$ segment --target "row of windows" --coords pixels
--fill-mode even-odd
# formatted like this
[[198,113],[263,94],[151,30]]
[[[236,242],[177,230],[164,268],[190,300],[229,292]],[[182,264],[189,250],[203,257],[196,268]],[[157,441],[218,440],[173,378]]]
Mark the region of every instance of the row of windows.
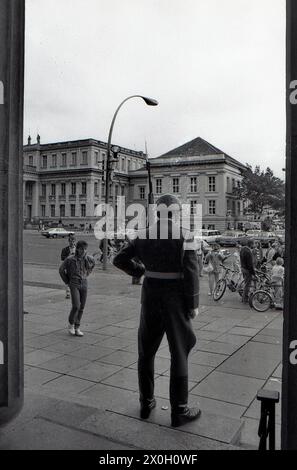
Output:
[[[77,185],[81,183],[81,193],[79,194],[86,195],[87,193],[87,183],[85,182],[79,183],[75,183],[75,182],[70,185],[71,190],[70,194],[72,195],[76,195],[77,193]],[[50,195],[52,196],[56,196],[57,192],[57,185],[55,184],[51,184],[50,187]],[[41,195],[42,197],[46,197],[47,193],[47,185],[42,183],[41,188]],[[63,196],[67,195],[66,194],[66,183],[61,183],[60,186],[60,194]],[[98,184],[96,181],[94,184],[94,192],[95,196],[98,196]],[[27,195],[32,195],[32,186],[28,184],[27,191]]]
[[[125,157],[119,157],[118,161],[116,162],[115,167],[118,171],[122,171],[125,172],[138,169],[144,165],[142,161],[126,159]],[[77,152],[72,152],[70,156],[70,162],[67,153],[62,153],[59,162],[59,167],[67,167],[68,163],[72,166],[77,166],[78,162],[78,157]],[[51,168],[58,168],[58,158],[57,154],[52,154],[51,156],[43,155],[41,161],[41,169],[47,169],[49,165]],[[105,152],[100,155],[99,156],[99,152],[95,152],[95,163],[101,165],[101,170],[105,170],[106,164],[106,156]],[[81,156],[80,165],[88,165],[88,151],[82,151]],[[33,166],[34,161],[33,159],[33,155],[29,155],[28,160],[29,166]]]
[[[211,192],[216,192],[216,177],[214,176],[209,176],[208,179],[208,191]],[[198,189],[198,178],[196,177],[190,177],[190,192],[193,193],[197,193]],[[175,176],[172,180],[172,189],[173,193],[179,193],[180,191],[180,178],[176,177]],[[162,178],[156,178],[156,194],[161,194],[163,190],[162,185]]]
[[[76,204],[71,204],[70,207],[70,216],[73,217],[79,216],[84,217],[86,216],[86,205],[81,203],[80,208],[80,214],[77,214],[76,208]],[[55,205],[50,205],[50,217],[54,217],[58,216],[61,217],[65,217],[65,205],[60,205],[59,208],[59,214],[57,214],[57,209]],[[46,217],[46,207],[45,205],[41,205],[41,217]]]

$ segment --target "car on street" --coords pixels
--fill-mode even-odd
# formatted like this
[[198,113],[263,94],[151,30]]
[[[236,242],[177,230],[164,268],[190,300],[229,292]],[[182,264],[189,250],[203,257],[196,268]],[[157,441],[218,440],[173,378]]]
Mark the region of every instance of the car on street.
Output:
[[234,247],[238,244],[246,244],[248,236],[243,232],[230,230],[225,232],[217,238],[216,242],[221,246],[230,247]]
[[212,244],[217,243],[217,241],[219,238],[221,234],[221,232],[217,230],[206,230],[202,229],[202,239],[208,243],[208,244]]
[[56,228],[52,228],[46,229],[41,231],[41,235],[45,236],[47,238],[63,238],[67,237],[71,234],[73,234],[76,232],[66,230],[66,229],[59,227],[54,227]]
[[269,232],[254,230],[248,230],[246,234],[250,238],[251,238],[256,242],[260,242],[262,247],[267,248],[269,242],[274,243],[277,239],[277,237],[274,232]]

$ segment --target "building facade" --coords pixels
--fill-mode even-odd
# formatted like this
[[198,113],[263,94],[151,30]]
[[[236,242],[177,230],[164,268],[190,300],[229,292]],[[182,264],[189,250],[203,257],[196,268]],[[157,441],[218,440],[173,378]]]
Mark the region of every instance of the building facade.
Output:
[[[243,204],[232,191],[239,185],[242,178],[241,172],[245,169],[244,165],[199,137],[158,157],[150,160],[151,164],[151,172],[155,197],[168,193],[172,194],[178,197],[182,203],[190,203],[192,213],[198,203],[202,205],[202,229],[214,229],[222,231],[229,229],[243,229],[247,219],[243,214]],[[129,202],[145,203],[148,191],[147,172],[143,169],[130,172],[129,185]]]
[[[67,226],[80,228],[86,224],[93,224],[95,219],[94,215],[96,206],[105,200],[105,183],[104,178],[105,172],[107,143],[92,139],[46,144],[41,144],[39,135],[37,137],[37,143],[32,145],[30,136],[27,144],[24,148],[24,178],[23,182],[24,202],[24,218],[26,222],[37,222],[41,221],[46,224],[60,221]],[[145,157],[143,153],[120,147],[117,163],[115,161],[110,181],[110,203],[114,204],[118,195],[128,196],[129,178],[129,172],[137,170],[145,164]]]
[[[47,223],[60,221],[67,226],[79,228],[96,222],[95,207],[105,201],[105,172],[107,143],[92,139],[46,144],[41,144],[39,135],[36,144],[32,145],[30,136],[24,150],[24,216],[26,221]],[[198,204],[202,204],[202,228],[220,230],[244,228],[246,220],[243,214],[243,203],[232,193],[241,181],[241,173],[245,166],[225,153],[199,137],[150,161],[155,199],[165,193],[169,193],[178,197],[182,203],[190,203],[192,214]],[[126,196],[126,204],[137,203],[147,206],[148,186],[148,175],[145,165],[146,157],[143,153],[120,147],[117,163],[115,161],[109,191],[111,204],[116,207],[117,196]]]

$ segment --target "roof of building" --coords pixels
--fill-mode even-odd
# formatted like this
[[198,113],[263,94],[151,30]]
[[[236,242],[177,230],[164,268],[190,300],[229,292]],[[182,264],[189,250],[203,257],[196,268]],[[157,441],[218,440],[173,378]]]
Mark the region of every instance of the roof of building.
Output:
[[151,160],[153,162],[158,162],[158,160],[174,159],[179,159],[183,158],[186,159],[190,157],[200,157],[215,156],[217,155],[224,158],[227,162],[234,164],[242,168],[245,168],[245,165],[240,162],[232,157],[231,157],[224,152],[200,137],[198,137],[178,147],[173,149],[162,155]]

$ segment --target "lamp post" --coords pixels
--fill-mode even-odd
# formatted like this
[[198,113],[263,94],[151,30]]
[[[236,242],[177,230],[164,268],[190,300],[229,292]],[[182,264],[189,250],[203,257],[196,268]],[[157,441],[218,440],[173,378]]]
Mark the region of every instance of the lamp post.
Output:
[[[105,206],[106,204],[105,210],[106,218],[107,220],[107,206],[109,202],[109,177],[111,168],[109,167],[110,162],[111,144],[112,135],[114,124],[118,113],[123,104],[127,101],[133,98],[139,98],[143,99],[145,103],[149,106],[157,106],[158,102],[157,100],[140,95],[132,95],[123,100],[117,108],[113,117],[109,131],[107,147],[107,156],[105,174]],[[103,249],[103,270],[107,270],[107,254],[108,250],[107,233],[107,221],[106,219],[105,234]]]

